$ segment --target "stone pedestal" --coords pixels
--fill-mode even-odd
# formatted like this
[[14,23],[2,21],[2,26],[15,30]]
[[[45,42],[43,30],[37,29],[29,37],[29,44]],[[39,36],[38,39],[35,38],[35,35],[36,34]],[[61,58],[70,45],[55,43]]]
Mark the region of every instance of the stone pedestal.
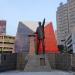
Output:
[[31,72],[43,72],[41,71],[45,72],[43,71],[47,72],[50,72],[51,70],[51,66],[50,68],[49,62],[46,55],[42,56],[44,55],[32,55],[34,56],[29,56],[27,65],[25,67],[24,71]]

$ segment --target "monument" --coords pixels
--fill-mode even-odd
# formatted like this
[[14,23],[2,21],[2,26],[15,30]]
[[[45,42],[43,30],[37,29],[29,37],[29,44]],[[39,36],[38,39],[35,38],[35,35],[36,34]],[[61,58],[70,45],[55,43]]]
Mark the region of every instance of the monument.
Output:
[[[37,51],[39,48],[40,44],[42,44],[42,50],[44,55],[45,53],[45,47],[44,40],[45,36],[44,35],[44,30],[45,20],[44,18],[42,25],[41,22],[38,22],[39,26],[38,26],[36,31],[38,42],[37,47]],[[38,51],[37,52],[38,55]]]
[[[47,54],[46,56],[45,51],[44,38],[45,38],[44,35],[44,30],[45,20],[44,18],[42,25],[41,22],[38,22],[39,25],[36,31],[37,36],[38,40],[38,44],[39,43],[36,50],[37,50],[37,55],[35,52],[35,41],[36,43],[35,39],[35,35],[36,34],[32,35],[29,36],[30,40],[30,50],[28,51],[30,51],[27,57],[28,58],[28,62],[25,67],[24,71],[33,72],[39,72],[44,71],[48,72],[46,71],[50,72],[51,70],[51,69],[48,59]],[[42,51],[44,51],[40,54],[38,53],[38,49],[41,43],[42,43]]]

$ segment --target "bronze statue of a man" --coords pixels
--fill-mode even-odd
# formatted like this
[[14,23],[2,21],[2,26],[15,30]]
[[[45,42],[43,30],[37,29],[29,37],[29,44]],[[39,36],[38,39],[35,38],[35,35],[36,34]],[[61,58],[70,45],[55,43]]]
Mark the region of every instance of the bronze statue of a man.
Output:
[[45,54],[45,50],[44,39],[45,38],[44,31],[45,20],[44,18],[42,25],[41,22],[38,22],[39,26],[38,26],[36,31],[37,33],[38,41],[38,45],[37,50],[38,50],[41,43],[42,42],[43,54]]

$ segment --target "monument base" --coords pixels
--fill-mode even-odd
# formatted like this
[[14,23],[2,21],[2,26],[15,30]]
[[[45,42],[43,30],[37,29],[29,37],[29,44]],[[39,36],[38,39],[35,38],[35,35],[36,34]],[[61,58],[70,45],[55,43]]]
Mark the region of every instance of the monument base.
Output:
[[34,56],[30,55],[29,54],[28,61],[28,62],[26,66],[25,67],[24,71],[31,72],[42,72],[42,71],[46,72],[50,72],[51,70],[51,69],[48,59],[46,55],[32,55]]

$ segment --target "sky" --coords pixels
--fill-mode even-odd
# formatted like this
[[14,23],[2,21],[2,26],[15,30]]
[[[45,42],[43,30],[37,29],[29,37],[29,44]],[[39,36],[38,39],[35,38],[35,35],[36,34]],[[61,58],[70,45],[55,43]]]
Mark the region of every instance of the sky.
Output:
[[53,22],[53,26],[55,31],[56,29],[56,12],[58,5],[59,7],[60,2],[66,3],[68,1],[66,0],[0,0],[0,20],[6,20],[7,22],[7,27],[6,25],[7,30],[6,28],[7,35],[16,35],[17,30],[19,21],[42,21],[44,17],[46,20],[46,22],[51,22],[49,21]]

